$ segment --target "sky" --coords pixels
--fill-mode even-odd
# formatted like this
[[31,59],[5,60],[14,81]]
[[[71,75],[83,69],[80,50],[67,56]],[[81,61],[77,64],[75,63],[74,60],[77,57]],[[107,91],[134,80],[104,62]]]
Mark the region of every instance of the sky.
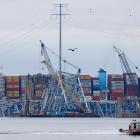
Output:
[[[58,8],[52,4],[63,3],[69,4],[68,7],[64,7],[62,12],[70,15],[62,17],[62,57],[81,69],[83,74],[89,74],[93,76],[97,76],[97,72],[101,67],[111,74],[122,73],[121,67],[118,56],[113,49],[113,45],[123,50],[128,57],[130,63],[134,63],[138,66],[140,66],[139,56],[140,52],[140,20],[139,16],[140,10],[140,1],[138,0],[75,0],[6,0],[0,0],[0,64],[3,68],[1,71],[6,75],[20,75],[42,73],[48,73],[46,67],[40,62],[44,59],[41,55],[39,39],[43,41],[47,47],[58,54],[59,50],[59,17],[51,15],[58,13]],[[55,70],[58,70],[58,58],[48,51],[53,66]],[[76,69],[66,64],[62,64],[63,71],[77,73]],[[74,52],[67,50],[70,48],[78,48]]]

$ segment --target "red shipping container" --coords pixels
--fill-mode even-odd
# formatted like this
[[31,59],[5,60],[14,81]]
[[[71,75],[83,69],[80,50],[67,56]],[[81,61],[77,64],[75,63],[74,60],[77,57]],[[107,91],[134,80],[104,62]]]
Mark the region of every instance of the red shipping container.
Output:
[[139,94],[138,86],[134,86],[130,85],[132,86],[128,85],[126,87],[125,94],[126,92],[126,96],[138,96]]
[[91,80],[93,78],[89,75],[80,75],[80,80]]
[[9,81],[5,82],[8,84],[6,85],[19,85],[19,82],[15,81],[13,81],[7,82]]
[[19,88],[19,85],[7,85],[6,88]]
[[124,90],[111,90],[111,93],[123,93],[124,95]]
[[111,95],[111,100],[120,100],[124,99],[124,96],[123,95],[121,96],[122,95],[118,96],[113,95],[112,97]]
[[26,88],[22,88],[21,91],[22,93],[26,93]]
[[113,74],[115,75],[108,75],[108,81],[123,81],[123,75]]
[[100,101],[100,96],[96,96],[94,97],[93,95],[92,100],[95,101]]
[[8,88],[5,90],[10,91],[19,91],[19,88]]

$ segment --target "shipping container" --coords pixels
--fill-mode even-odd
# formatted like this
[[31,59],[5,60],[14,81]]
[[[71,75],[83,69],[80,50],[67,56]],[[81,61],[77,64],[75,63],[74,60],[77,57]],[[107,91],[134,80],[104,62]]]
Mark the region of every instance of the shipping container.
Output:
[[126,86],[125,87],[125,92],[126,96],[137,96],[138,98],[139,93],[138,89],[138,85],[133,86],[135,85],[128,85]]
[[108,77],[108,81],[124,81],[124,79],[123,75],[117,74],[109,74]]
[[138,77],[136,73],[124,73],[124,84],[125,82],[124,86],[125,84],[124,88],[125,92],[125,96],[130,98],[131,96],[133,98],[137,96],[138,99],[139,94],[138,79]]
[[111,100],[123,100],[124,98],[124,96],[122,95],[112,95],[111,98]]
[[86,93],[90,93],[91,95],[92,91],[91,87],[83,87],[83,92]]
[[93,78],[89,75],[80,75],[80,80],[91,80]]
[[123,79],[123,75],[117,74],[111,74],[113,75],[108,75],[112,80],[119,79]]
[[94,91],[93,94],[93,96],[100,96],[100,91]]
[[100,89],[99,82],[99,78],[97,77],[93,77],[92,82],[93,80],[92,84],[93,83],[92,89],[94,93],[94,91],[99,91]]
[[7,83],[7,87],[6,85],[7,90],[10,89],[19,89],[19,84],[17,85]]
[[41,91],[35,91],[35,98],[40,99],[42,98],[43,94],[43,92]]
[[138,78],[138,82],[139,90],[139,95],[138,95],[140,98],[140,78]]
[[91,96],[85,96],[87,102],[91,102],[92,99]]
[[12,82],[19,82],[19,76],[6,76],[6,81],[7,83]]
[[20,77],[21,87],[20,91],[21,93],[21,97],[22,99],[26,99],[27,95],[27,78],[28,80],[27,76],[22,76]]
[[12,98],[15,99],[20,98],[20,96],[19,91],[7,91],[7,96],[8,98]]
[[92,80],[91,79],[89,80],[81,80],[80,83],[81,81],[81,86],[84,87],[91,87],[92,85]]
[[34,85],[33,76],[29,74],[27,76],[26,91],[27,92],[26,97],[26,98],[30,100],[33,100],[34,94]]
[[99,77],[94,77],[92,78],[93,82],[92,93],[92,101],[100,101],[100,88],[99,81]]
[[110,74],[112,75],[108,75],[108,91],[109,89],[108,99],[113,100],[123,99],[124,97],[124,80],[123,75],[115,74]]
[[92,101],[100,101],[100,96],[93,96],[92,99]]
[[18,76],[5,76],[5,78],[6,82],[5,80],[6,85],[5,90],[6,88],[6,96],[9,98],[15,99],[20,98],[20,77]]
[[5,81],[4,77],[2,73],[0,73],[0,98],[6,97],[5,96]]
[[99,79],[100,91],[105,91],[107,88],[107,82],[106,79],[107,81],[106,76],[106,71],[105,71],[102,69],[100,69],[99,72]]
[[111,90],[112,95],[114,93],[115,93],[119,94],[120,92],[123,96],[124,94],[124,90],[120,90],[118,89],[116,90]]
[[90,93],[84,93],[85,96],[92,96],[92,94]]
[[92,99],[94,101],[100,101],[100,97],[101,93],[100,95],[100,90],[93,90]]
[[43,92],[45,89],[46,88],[47,88],[50,82],[51,79],[52,78],[45,75],[39,74],[35,74],[37,75],[33,75],[34,90],[34,99],[42,99],[43,93]]

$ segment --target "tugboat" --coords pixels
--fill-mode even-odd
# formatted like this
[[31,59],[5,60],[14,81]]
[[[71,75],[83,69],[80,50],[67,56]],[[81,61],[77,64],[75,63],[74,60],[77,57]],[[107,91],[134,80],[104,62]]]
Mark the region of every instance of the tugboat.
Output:
[[126,129],[119,129],[119,132],[128,134],[133,135],[140,135],[140,122],[136,121],[137,120],[132,120],[132,121],[129,125],[129,129],[124,130]]

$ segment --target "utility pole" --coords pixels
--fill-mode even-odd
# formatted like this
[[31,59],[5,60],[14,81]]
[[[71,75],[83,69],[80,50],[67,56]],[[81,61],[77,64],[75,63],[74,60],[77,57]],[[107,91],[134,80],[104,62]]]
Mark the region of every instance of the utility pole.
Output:
[[53,14],[52,15],[60,16],[59,17],[59,70],[61,73],[62,69],[62,63],[61,65],[62,59],[62,16],[66,16],[70,14],[67,14],[63,13],[62,9],[65,7],[68,7],[68,4],[64,4],[60,3],[61,4],[54,4],[55,7],[59,8],[59,13]]

